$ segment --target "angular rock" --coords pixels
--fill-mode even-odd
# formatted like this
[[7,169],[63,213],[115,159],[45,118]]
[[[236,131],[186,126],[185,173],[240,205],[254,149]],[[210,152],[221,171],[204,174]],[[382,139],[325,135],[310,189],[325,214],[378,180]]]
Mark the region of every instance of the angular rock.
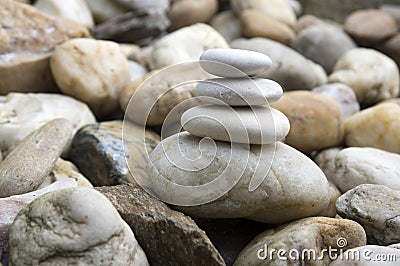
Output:
[[50,172],[59,156],[60,156],[70,138],[72,129],[69,121],[65,119],[56,119],[47,123],[38,130],[33,132],[20,143],[15,148],[0,164],[0,197],[6,197],[18,194],[21,194],[32,191],[38,188],[45,178]]
[[[247,246],[239,255],[235,262],[234,266],[250,265],[255,266],[268,265],[327,265],[331,262],[330,257],[326,251],[322,253],[323,249],[331,248],[343,251],[366,244],[366,238],[364,230],[358,223],[349,220],[320,217],[313,217],[299,220],[267,231],[259,235],[252,241]],[[314,256],[312,252],[308,253],[309,259],[306,254],[303,261],[296,257],[301,255],[305,249],[315,251]],[[276,256],[279,249],[285,250],[283,257],[291,260],[281,260]],[[338,245],[338,240],[343,238],[347,241],[347,245],[343,247]],[[271,257],[270,252],[273,248],[275,251],[275,256]],[[323,260],[315,259],[323,254]],[[298,250],[297,254],[289,250]]]
[[353,147],[344,149],[338,153],[335,159],[336,172],[332,180],[339,188],[343,193],[362,184],[373,184],[384,185],[395,190],[400,190],[400,155],[373,148],[358,148]]
[[178,30],[165,36],[155,43],[154,46],[150,61],[150,69],[157,69],[181,63],[197,61],[202,53],[208,49],[217,48],[229,48],[229,46],[220,34],[210,26],[200,23],[185,27]]
[[[5,96],[0,96],[0,139],[2,152],[9,153],[15,144],[22,140],[28,135],[50,121],[57,118],[64,118],[70,120],[72,127],[72,136],[80,128],[88,124],[96,123],[94,116],[87,105],[72,98],[67,96],[56,94],[34,94],[12,93]],[[69,150],[70,144],[69,143],[64,151]]]
[[331,84],[326,84],[312,89],[312,91],[324,94],[333,98],[338,104],[340,108],[342,116],[344,120],[361,110],[357,98],[354,92],[351,88],[344,84],[338,83],[329,83]]
[[205,23],[209,22],[213,15],[217,12],[218,8],[218,0],[200,0],[196,1],[188,0],[173,0],[171,8],[168,12],[168,17],[171,21],[171,25],[169,29],[171,31],[177,30],[177,29],[197,23]]
[[397,266],[400,259],[400,252],[394,248],[381,246],[371,245],[367,245],[348,250],[341,256],[330,264],[330,266],[352,266],[356,264],[358,266],[377,266],[381,265],[390,266]]
[[9,239],[10,251],[10,265],[42,264],[57,265],[85,264],[90,265],[149,265],[146,256],[128,225],[123,221],[117,211],[104,195],[91,188],[69,188],[45,194],[36,199],[23,209],[16,217],[10,229]]
[[314,157],[314,162],[319,166],[326,176],[329,181],[331,182],[334,180],[336,172],[335,159],[337,155],[342,149],[343,148],[339,148],[335,147],[334,148],[330,148],[323,150],[317,154],[315,158]]
[[[285,222],[317,214],[329,204],[329,185],[323,173],[310,159],[294,149],[280,142],[275,145],[252,145],[249,150],[249,146],[215,141],[203,141],[199,143],[202,139],[185,132],[166,138],[155,148],[150,157],[152,163],[148,180],[141,184],[154,194],[166,201],[175,205],[177,209],[193,217],[204,218],[244,218],[272,224]],[[178,184],[190,188],[183,191],[176,188],[172,184]],[[254,183],[260,181],[260,186],[253,188]],[[268,174],[265,168],[271,165]],[[191,188],[191,187],[203,185],[199,188]],[[274,155],[274,161],[270,155]],[[257,163],[261,160],[262,164]]]
[[74,22],[60,18],[55,18],[42,13],[32,6],[21,4],[12,0],[2,0],[0,7],[0,17],[2,21],[2,37],[0,40],[0,95],[4,95],[10,92],[42,92],[55,91],[56,87],[49,66],[49,58],[55,46],[71,38],[84,37],[88,37],[89,34],[86,28]]
[[262,53],[268,56],[272,59],[272,66],[263,74],[258,77],[260,77],[272,79],[280,84],[285,91],[290,90],[298,90],[311,89],[326,83],[327,77],[325,72],[322,67],[307,59],[296,51],[277,42],[263,38],[253,38],[251,39],[239,39],[232,42],[231,47],[233,48],[250,50]]
[[74,21],[86,27],[90,28],[94,26],[94,21],[91,13],[85,0],[70,0],[66,2],[62,1],[52,0],[40,0],[35,2],[34,6],[38,9],[44,13],[52,16],[66,18]]
[[342,195],[336,202],[336,206],[338,213],[341,217],[353,220],[362,225],[366,232],[368,238],[368,242],[372,244],[385,245],[395,244],[400,242],[400,192],[381,185],[364,184],[356,187]]
[[210,25],[214,28],[229,42],[240,37],[241,37],[241,24],[240,20],[231,10],[227,10],[220,13],[214,16],[210,22]]
[[361,45],[369,45],[373,44],[378,43],[395,35],[398,29],[396,20],[392,16],[388,14],[384,11],[380,10],[368,9],[370,10],[359,10],[352,13],[346,18],[344,25],[344,30],[354,39]]
[[96,39],[110,40],[118,42],[135,43],[142,45],[148,45],[156,39],[165,34],[170,22],[164,13],[154,12],[133,11],[116,17],[96,26],[92,31],[93,35]]
[[293,30],[286,24],[271,17],[260,11],[253,9],[250,9],[242,11],[240,16],[241,22],[241,27],[243,36],[248,38],[261,37],[267,38],[281,43],[286,45],[290,45],[295,38],[295,34]]
[[400,121],[400,105],[392,102],[386,102],[363,110],[348,118],[345,122],[345,142],[347,146],[354,147],[372,147],[395,153],[400,153],[400,140],[398,137],[398,129]]
[[297,35],[292,44],[292,47],[307,58],[321,65],[327,73],[331,73],[337,61],[348,51],[356,47],[351,38],[341,29],[330,25],[323,24],[319,25],[311,26],[303,30]]
[[360,48],[356,48],[349,51],[340,58],[335,67],[333,72],[329,77],[329,81],[332,83],[337,82],[346,84],[353,89],[361,106],[370,106],[380,101],[398,96],[399,92],[399,69],[393,60],[387,56],[373,49]]
[[79,186],[73,179],[63,179],[53,183],[45,188],[21,195],[17,195],[5,198],[0,198],[0,207],[1,211],[0,216],[0,263],[2,262],[6,265],[8,265],[8,249],[9,229],[20,210],[24,208],[28,204],[36,198],[49,192],[66,188]]
[[[73,139],[70,154],[71,159],[85,176],[96,186],[109,185],[115,185],[123,183],[137,183],[131,174],[146,177],[147,155],[159,142],[159,136],[148,129],[144,140],[141,134],[140,127],[125,121],[124,130],[127,130],[124,136],[124,143],[122,139],[123,127],[122,121],[110,121],[86,126],[79,130]],[[130,173],[126,160],[129,159],[135,164],[135,168],[130,170],[135,171]],[[127,154],[124,149],[124,144],[129,145],[128,150],[135,152]],[[142,146],[145,140],[147,151]]]
[[191,218],[169,208],[163,203],[145,192],[142,188],[129,185],[96,188],[111,201],[122,217],[134,231],[136,237],[144,250],[151,265],[202,265],[206,266],[210,265],[225,265],[222,257],[208,238],[204,231],[201,230]]
[[285,92],[280,100],[270,106],[284,113],[288,118],[291,124],[291,128],[289,133],[285,140],[287,144],[305,153],[309,153],[313,151],[336,146],[342,143],[344,135],[344,125],[338,104],[330,97],[318,93],[307,91],[293,91],[291,92]]

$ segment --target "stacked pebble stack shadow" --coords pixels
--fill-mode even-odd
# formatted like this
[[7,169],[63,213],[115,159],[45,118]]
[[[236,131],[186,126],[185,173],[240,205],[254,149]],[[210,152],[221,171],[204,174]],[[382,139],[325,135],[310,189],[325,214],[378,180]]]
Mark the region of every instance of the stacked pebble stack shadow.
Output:
[[272,144],[284,138],[288,134],[290,127],[289,121],[285,115],[276,109],[270,108],[268,104],[279,100],[283,93],[282,87],[273,80],[258,78],[252,78],[265,72],[273,64],[268,56],[257,52],[235,49],[220,49],[206,50],[200,57],[200,65],[207,72],[213,75],[221,77],[202,81],[196,87],[197,96],[202,96],[200,100],[206,104],[197,106],[188,110],[182,115],[181,124],[186,131],[198,137],[208,137],[220,141],[255,145]]

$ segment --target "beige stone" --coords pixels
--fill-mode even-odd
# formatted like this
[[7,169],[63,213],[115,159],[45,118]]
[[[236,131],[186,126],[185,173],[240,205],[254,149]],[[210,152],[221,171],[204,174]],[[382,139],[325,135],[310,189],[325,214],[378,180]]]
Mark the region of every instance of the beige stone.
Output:
[[258,37],[262,37],[274,40],[278,42],[282,43],[286,45],[290,45],[295,38],[295,34],[293,30],[285,24],[267,15],[260,11],[253,9],[247,9],[242,12],[240,16],[241,21],[241,25],[243,36],[249,38]]
[[235,15],[233,11],[229,10],[218,13],[214,16],[210,22],[210,25],[214,28],[225,38],[227,42],[229,42],[240,37],[241,37],[241,23],[239,18]]
[[374,44],[384,40],[395,35],[398,29],[396,20],[390,15],[382,10],[378,10],[370,9],[368,10],[359,10],[352,13],[347,17],[345,21],[344,26],[345,31],[359,43],[363,45]]
[[400,140],[399,136],[400,124],[400,106],[394,103],[383,103],[376,106],[363,110],[360,112],[353,115],[345,121],[345,142],[347,146],[364,147],[373,147],[395,153],[400,153]]
[[323,150],[317,154],[314,160],[324,173],[329,181],[335,180],[334,179],[336,171],[335,160],[335,159],[337,155],[342,149],[343,148],[333,147],[335,148],[330,148]]
[[[233,266],[242,266],[249,265],[253,266],[272,265],[308,265],[312,266],[327,265],[331,262],[328,252],[322,253],[322,250],[331,247],[331,249],[343,250],[343,251],[366,244],[366,236],[363,228],[357,223],[350,220],[319,217],[312,217],[286,224],[274,229],[269,230],[259,235],[242,250]],[[310,258],[307,258],[307,252],[304,260],[295,259],[291,260],[279,260],[277,254],[278,249],[282,249],[286,251],[285,257],[289,259],[290,254],[289,251],[293,249],[297,250],[301,254],[306,249],[315,251],[315,257],[323,256],[322,260]],[[338,239],[346,239],[348,244],[344,247],[338,246]],[[275,256],[271,259],[269,252],[271,249],[275,249]],[[294,257],[296,253],[291,252]],[[268,250],[264,250],[267,246]]]
[[336,205],[336,203],[338,199],[342,194],[335,184],[334,184],[331,182],[329,182],[329,190],[330,200],[329,205],[317,216],[321,216],[335,218],[337,214]]
[[285,140],[287,144],[303,152],[308,153],[313,151],[335,146],[339,144],[343,141],[344,125],[339,107],[335,101],[330,97],[318,93],[307,91],[294,91],[292,92],[286,92],[279,101],[271,104],[271,107],[278,109],[288,117],[291,125],[290,131]]
[[42,13],[32,6],[21,4],[12,0],[2,0],[0,7],[0,16],[3,26],[0,41],[0,95],[4,95],[10,92],[42,92],[55,91],[56,86],[49,67],[49,58],[55,46],[71,38],[82,37],[88,37],[89,33],[86,28],[74,22],[60,18],[57,19]]
[[115,1],[107,0],[86,0],[87,3],[89,8],[92,13],[96,23],[101,23],[111,19],[117,16],[122,15],[130,11],[129,10],[128,8],[120,4]]
[[169,30],[173,31],[177,29],[197,23],[205,23],[209,22],[213,15],[217,12],[218,8],[218,0],[199,0],[195,1],[189,0],[174,0],[168,13],[168,18],[170,19],[171,23]]
[[344,54],[339,60],[334,68],[334,72],[329,77],[329,82],[337,82],[346,84],[354,90],[358,100],[362,106],[369,106],[382,100],[396,97],[399,93],[399,69],[393,60],[387,56],[373,49],[359,48],[355,48]]
[[57,47],[51,58],[51,68],[56,81],[62,92],[67,95],[74,97],[88,104],[95,114],[99,117],[110,114],[118,109],[118,99],[120,92],[128,86],[130,81],[130,74],[128,62],[122,54],[118,45],[113,42],[88,39],[73,39]]
[[231,0],[230,2],[233,10],[239,15],[243,10],[250,9],[255,9],[260,11],[288,25],[292,27],[296,24],[296,16],[293,10],[286,0]]
[[205,51],[212,48],[229,48],[229,46],[224,38],[214,29],[208,25],[199,23],[191,26],[185,27],[178,30],[165,36],[155,43],[150,60],[150,69],[156,69],[161,68],[176,64],[187,62],[191,62],[199,60],[201,54]]

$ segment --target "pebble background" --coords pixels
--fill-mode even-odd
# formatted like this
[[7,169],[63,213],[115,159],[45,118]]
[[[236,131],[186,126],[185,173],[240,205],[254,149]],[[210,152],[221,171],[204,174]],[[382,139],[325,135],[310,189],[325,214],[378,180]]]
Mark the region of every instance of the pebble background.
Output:
[[[400,265],[400,0],[56,0],[0,0],[0,266],[15,265],[201,265],[236,266],[281,265],[355,265],[353,261],[325,256],[319,262],[312,259],[285,261],[276,257],[258,258],[258,252],[267,245],[269,249],[301,250],[312,249],[319,254],[328,248],[340,248],[345,254],[370,250],[375,254],[391,256],[393,261],[371,261],[361,258],[357,265]],[[187,186],[205,185],[220,175],[237,182],[224,196],[208,200],[209,193],[188,195],[200,203],[194,206],[184,206],[168,200],[181,195],[167,181]],[[270,169],[265,176],[256,176],[262,169]],[[180,168],[176,165],[186,165],[196,171]],[[139,179],[147,184],[143,189],[138,183]]]

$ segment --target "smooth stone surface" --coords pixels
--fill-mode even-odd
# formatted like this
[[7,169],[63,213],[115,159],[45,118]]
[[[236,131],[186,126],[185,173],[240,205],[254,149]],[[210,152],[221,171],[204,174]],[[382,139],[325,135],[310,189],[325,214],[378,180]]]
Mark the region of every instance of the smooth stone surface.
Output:
[[332,97],[336,101],[340,108],[343,119],[346,119],[352,115],[360,111],[360,106],[357,100],[357,98],[354,92],[350,87],[345,84],[339,83],[330,83],[332,84],[327,84],[317,87],[311,90],[314,92],[320,93]]
[[204,52],[200,57],[200,66],[207,72],[217,76],[231,78],[235,78],[249,76],[257,76],[262,74],[270,67],[272,63],[270,58],[263,54],[251,51],[236,49],[224,49],[220,48],[218,49],[210,49]]
[[303,11],[303,7],[302,6],[299,2],[300,1],[294,0],[285,0],[288,4],[293,10],[294,11],[296,16],[300,16],[301,15]]
[[362,225],[366,232],[368,238],[368,242],[373,244],[386,245],[394,244],[400,242],[400,192],[381,185],[377,185],[363,184],[345,193],[337,200],[336,205],[338,213],[341,217],[353,220]]
[[68,188],[46,194],[36,199],[23,209],[16,217],[10,229],[10,265],[42,264],[57,265],[85,264],[90,265],[149,265],[145,254],[137,242],[133,233],[129,227],[122,219],[117,211],[104,195],[91,188]]
[[[132,175],[141,175],[144,179],[147,175],[146,169],[147,165],[146,157],[160,141],[160,136],[150,130],[146,130],[146,137],[142,136],[140,127],[125,120],[125,132],[124,136],[125,142],[125,149],[123,139],[123,121],[110,121],[86,126],[80,129],[73,139],[70,154],[71,159],[85,176],[87,176],[95,186],[102,186],[115,185],[123,183],[137,183]],[[134,173],[130,173],[126,160],[127,159],[135,163]],[[147,151],[142,145],[145,140]]]
[[87,187],[93,187],[93,186],[88,179],[81,174],[76,166],[72,163],[63,159],[59,158],[54,165],[53,169],[51,171],[47,177],[46,177],[44,182],[40,185],[38,189],[45,188],[51,185],[56,182],[61,181],[65,179],[72,179],[76,182],[78,186]]
[[127,8],[127,7],[120,4],[116,1],[104,0],[86,0],[86,1],[91,12],[92,13],[96,23],[97,24],[104,22],[113,18],[117,16],[122,15],[128,12],[129,12],[130,8]]
[[0,198],[0,208],[2,211],[0,214],[0,263],[2,262],[6,265],[8,264],[9,250],[8,252],[9,229],[20,210],[24,208],[28,204],[36,198],[49,192],[66,188],[78,186],[76,182],[72,179],[62,179],[64,180],[57,181],[50,185],[45,188],[41,189],[28,193],[20,195],[16,195],[5,198]]
[[335,159],[336,171],[333,181],[343,193],[361,184],[373,184],[384,185],[395,190],[400,190],[400,155],[398,154],[386,152],[375,148],[359,148],[353,147],[344,149],[338,153]]
[[147,69],[138,63],[134,61],[129,60],[128,62],[130,71],[131,82],[133,82],[137,80],[138,79],[142,78],[148,73]]
[[104,116],[116,111],[119,105],[118,98],[121,91],[129,85],[130,79],[129,65],[126,59],[121,52],[118,44],[107,41],[101,41],[90,39],[75,39],[66,42],[56,48],[51,58],[51,68],[55,79],[61,91],[65,94],[76,98],[88,104],[88,105],[98,117]]
[[241,24],[240,20],[231,10],[227,10],[219,13],[214,16],[210,21],[210,25],[218,31],[226,40],[226,41],[230,42],[235,39],[241,37]]
[[57,119],[49,122],[29,135],[15,147],[11,153],[0,163],[0,197],[6,197],[18,194],[26,193],[34,190],[38,188],[45,178],[50,172],[59,156],[60,156],[70,137],[71,133],[71,125],[69,121],[65,119]]
[[294,27],[294,29],[296,33],[300,33],[301,31],[313,26],[321,25],[325,25],[325,22],[321,19],[317,17],[310,15],[306,14],[300,17],[299,17]]
[[[352,254],[356,254],[356,253],[360,254],[360,259],[356,263],[357,266],[377,266],[381,265],[390,266],[397,266],[400,259],[400,252],[394,248],[374,245],[367,245],[351,249],[343,253],[343,256],[332,262],[329,266],[351,266],[355,265],[354,260],[346,258],[353,258]],[[363,256],[364,253],[367,256]]]
[[[87,105],[70,97],[58,94],[36,94],[30,93],[26,94],[20,93],[12,93],[5,96],[0,96],[0,144],[2,152],[9,153],[15,144],[23,139],[32,132],[38,129],[46,123],[57,118],[64,118],[70,120],[72,127],[72,136],[80,128],[85,125],[95,123],[96,121],[94,116]],[[71,144],[68,144],[64,152],[68,150]]]
[[321,65],[327,73],[331,73],[337,61],[348,51],[356,47],[353,41],[344,31],[337,27],[325,24],[319,25],[311,26],[303,30],[297,35],[292,44],[292,47],[307,58]]
[[238,14],[245,10],[249,9],[253,9],[258,10],[292,27],[296,21],[296,16],[293,10],[286,0],[267,0],[269,1],[263,0],[231,0],[230,2],[233,10]]
[[263,38],[253,38],[251,39],[239,39],[232,42],[231,47],[233,48],[250,50],[262,53],[268,56],[272,59],[272,66],[263,74],[259,76],[259,77],[272,79],[279,83],[285,91],[289,90],[310,89],[323,84],[328,80],[325,72],[322,67],[307,59],[296,51],[277,42]]
[[356,95],[358,100],[362,106],[369,106],[379,101],[398,96],[399,92],[399,69],[393,60],[385,55],[373,49],[360,48],[356,48],[349,51],[339,59],[334,69],[334,72],[329,76],[329,80],[331,83],[335,82],[344,83],[353,89]]
[[34,6],[42,12],[52,16],[66,18],[74,21],[77,23],[81,24],[86,27],[90,28],[94,26],[94,21],[91,13],[87,4],[85,0],[70,0],[66,2],[61,0],[40,0],[35,2]]
[[[247,246],[239,255],[234,266],[241,266],[250,265],[254,266],[269,265],[328,265],[331,261],[326,251],[322,254],[322,250],[330,247],[333,249],[340,249],[337,243],[337,239],[344,238],[347,240],[347,246],[342,248],[345,250],[366,244],[366,237],[363,228],[355,222],[343,219],[336,219],[321,217],[313,217],[299,220],[267,231],[259,235],[252,241]],[[304,260],[279,260],[276,252],[272,259],[269,254],[272,248],[276,251],[282,249],[286,251],[285,257],[290,258],[288,252],[293,249],[297,250],[301,254],[306,249],[315,251],[317,256],[324,255],[322,260],[318,260],[318,264],[312,258],[307,260],[307,254]],[[266,259],[259,259],[257,255],[266,256]],[[259,251],[260,249],[265,251],[265,245],[268,249],[265,253]],[[293,252],[291,256],[297,256]]]
[[400,4],[385,4],[380,7],[380,9],[384,11],[390,15],[394,18],[396,19],[399,28],[400,26]]
[[[137,124],[141,125],[156,126],[163,125],[165,119],[169,116],[174,116],[169,120],[180,126],[179,120],[184,111],[196,105],[199,101],[192,99],[196,96],[195,89],[198,81],[213,77],[202,69],[197,61],[196,63],[183,64],[160,71],[153,71],[149,73],[144,77],[136,81],[129,86],[121,93],[119,98],[121,109],[124,110],[127,118]],[[197,81],[195,82],[186,82],[188,81]],[[128,103],[131,99],[131,104]]]
[[336,207],[336,202],[337,200],[342,194],[338,188],[331,182],[329,182],[329,189],[330,201],[328,206],[321,212],[316,216],[319,216],[335,218],[337,214]]
[[[169,198],[175,192],[164,188],[164,183],[159,181],[162,178],[183,186],[194,186],[206,184],[216,179],[225,171],[230,178],[240,177],[239,181],[228,193],[214,201],[199,206],[174,206],[179,210],[192,217],[205,218],[245,218],[266,223],[277,224],[309,216],[316,215],[328,206],[330,200],[328,183],[323,173],[310,159],[291,147],[279,142],[274,145],[252,145],[250,151],[247,145],[236,145],[233,150],[230,143],[222,142],[215,142],[216,150],[213,143],[203,141],[199,150],[201,139],[185,132],[169,137],[161,142],[169,149],[163,149],[163,145],[158,145],[152,153],[150,158],[152,163],[150,170],[149,184],[153,184],[151,188],[155,194],[163,198]],[[266,158],[274,154],[271,168],[266,177],[258,188],[252,192],[249,192],[249,183],[258,166],[261,150]],[[194,171],[188,171],[181,167],[183,163],[178,157],[178,161],[172,162],[168,159],[180,154],[190,159],[196,159],[196,164],[191,162],[190,166],[199,167]],[[196,165],[203,162],[197,158],[211,158],[211,162],[205,167]],[[202,201],[201,197],[207,197],[211,196],[202,193],[201,195],[189,195],[194,199]],[[243,174],[241,168],[246,168]],[[214,193],[210,189],[207,193]]]
[[335,159],[337,155],[342,149],[343,148],[333,147],[335,148],[330,148],[323,150],[317,154],[315,158],[313,159],[315,163],[319,166],[326,176],[329,181],[332,182],[335,178],[336,170]]
[[196,1],[188,0],[174,0],[169,11],[168,12],[168,16],[171,21],[171,25],[169,29],[171,31],[177,30],[177,29],[197,23],[205,23],[209,22],[213,15],[217,12],[218,8],[218,0],[200,0]]
[[228,48],[229,46],[221,35],[209,25],[198,23],[178,30],[165,36],[155,43],[150,60],[150,69],[157,69],[181,63],[197,61],[203,52],[209,49],[216,48]]
[[172,210],[165,204],[146,193],[143,189],[129,185],[123,185],[111,187],[101,187],[96,189],[104,194],[113,204],[121,216],[133,230],[138,241],[144,250],[151,265],[190,265],[194,262],[198,265],[204,266],[225,265],[221,256],[209,239],[203,230],[201,230],[191,218],[179,212]]
[[372,147],[396,153],[400,153],[400,140],[398,136],[400,125],[400,105],[393,103],[383,103],[361,111],[352,116],[345,121],[345,142],[347,146],[366,147]]
[[56,18],[43,14],[35,8],[29,5],[21,4],[12,0],[3,0],[0,7],[0,17],[3,23],[2,32],[2,37],[0,40],[0,95],[4,95],[10,92],[43,92],[56,91],[56,86],[49,65],[49,58],[55,46],[71,38],[84,37],[88,37],[89,33],[86,28],[74,22],[60,18]]
[[240,16],[241,22],[241,27],[243,35],[245,38],[262,37],[267,38],[281,43],[286,45],[290,45],[295,38],[295,34],[293,30],[286,24],[269,16],[262,12],[257,10],[252,9],[248,9],[241,12]]
[[164,12],[170,8],[170,0],[149,0],[145,1],[139,0],[113,0],[116,2],[124,6],[133,10],[146,11],[151,11]]
[[382,43],[374,47],[377,49],[387,55],[395,61],[398,67],[400,67],[400,32],[393,37]]
[[290,127],[289,121],[286,116],[277,110],[268,107],[260,106],[232,108],[228,106],[208,105],[192,107],[184,113],[181,118],[181,123],[184,129],[194,135],[201,137],[209,137],[215,140],[238,143],[255,144],[271,144],[284,138],[289,133]]
[[344,25],[344,30],[353,38],[360,44],[365,45],[377,43],[395,35],[398,30],[397,23],[395,19],[384,11],[380,10],[368,9],[370,10],[362,10],[356,11],[350,14],[346,19]]
[[338,104],[330,97],[318,93],[307,91],[293,91],[291,92],[285,92],[280,100],[271,104],[271,107],[277,109],[286,115],[290,121],[291,127],[290,131],[285,140],[285,143],[305,153],[309,153],[313,151],[336,146],[342,143],[344,134],[344,124]]
[[[196,86],[196,94],[199,96],[211,97],[219,100],[226,104],[233,106],[265,105],[279,100],[283,93],[282,87],[274,81],[266,79],[236,79],[220,78],[218,79],[210,79],[202,81]],[[212,99],[205,99],[201,101],[217,104],[220,103]]]

